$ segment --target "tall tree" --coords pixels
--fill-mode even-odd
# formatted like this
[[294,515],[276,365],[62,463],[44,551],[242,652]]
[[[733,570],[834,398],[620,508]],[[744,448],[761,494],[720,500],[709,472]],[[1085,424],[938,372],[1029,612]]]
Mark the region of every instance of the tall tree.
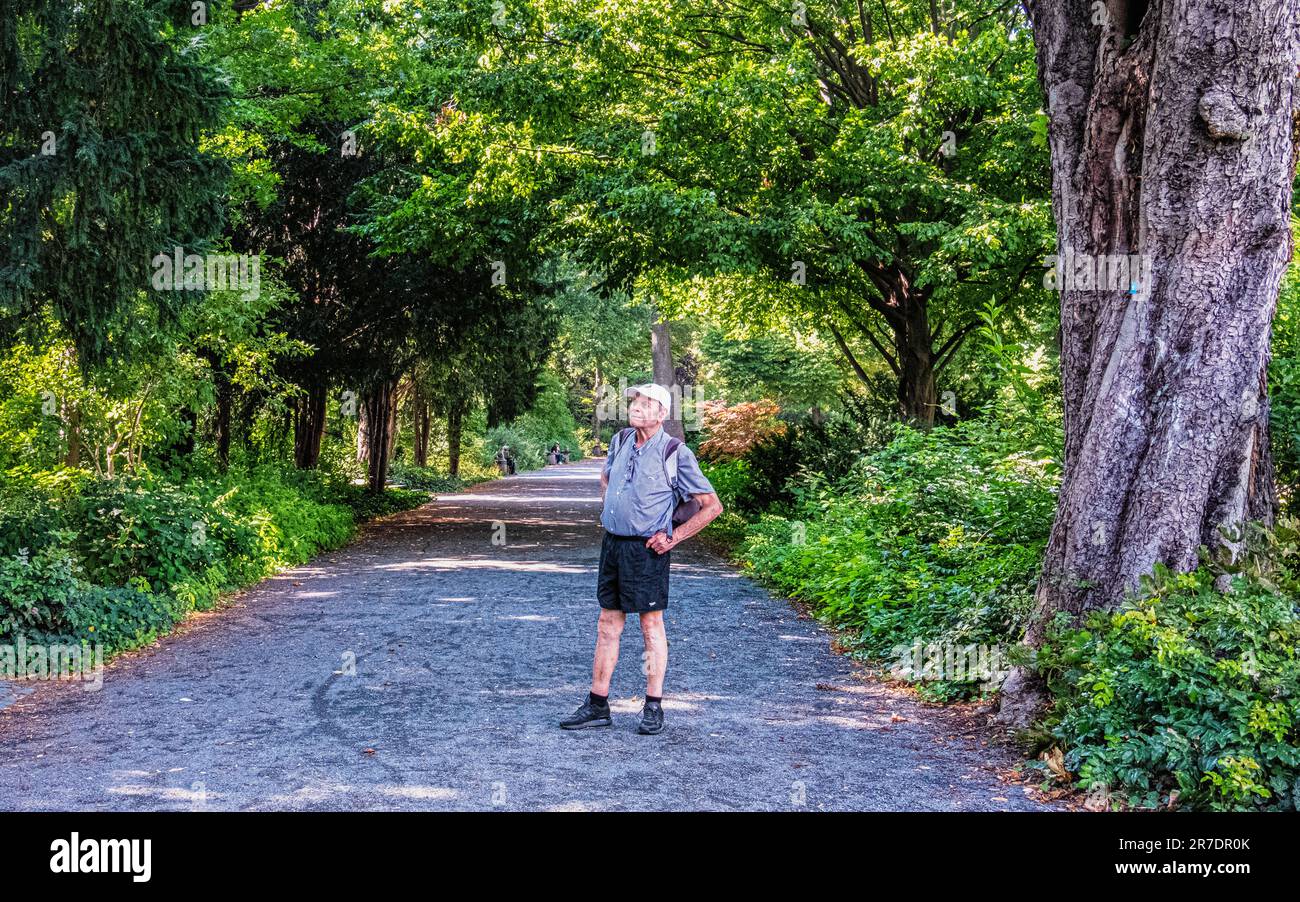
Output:
[[[175,0],[7,0],[0,10],[0,347],[39,326],[39,308],[49,303],[59,324],[72,339],[83,364],[96,365],[119,352],[112,339],[131,327],[130,304],[150,285],[152,259],[179,246],[192,253],[220,234],[226,166],[200,147],[200,140],[220,123],[230,95],[217,70],[186,49],[198,35],[188,16],[175,26]],[[185,295],[169,292],[152,296],[166,313],[178,312]]]
[[[1196,566],[1198,547],[1221,545],[1220,529],[1253,518],[1271,521],[1276,505],[1271,475],[1265,371],[1280,279],[1290,254],[1289,212],[1296,161],[1297,70],[1300,64],[1300,3],[1295,0],[1107,0],[1029,0],[1041,82],[1048,103],[1058,252],[1076,255],[1079,279],[1062,290],[1061,339],[1065,437],[1064,479],[1027,642],[1040,644],[1048,620],[1061,611],[1074,615],[1115,605],[1156,563],[1183,571]],[[1031,670],[1014,672],[1004,690],[1000,718],[1009,723],[1025,723],[1044,698]],[[1137,255],[1140,276],[1115,288],[1085,285],[1087,271],[1106,255]]]
[[[681,279],[741,272],[771,283],[800,286],[798,293],[765,288],[733,294],[736,324],[770,319],[774,297],[812,313],[842,335],[837,344],[860,374],[856,356],[864,348],[888,365],[896,380],[899,415],[927,426],[938,405],[939,381],[976,325],[978,308],[989,299],[1018,306],[1036,295],[1022,290],[1048,245],[1047,154],[1034,138],[1038,121],[1030,38],[1016,4],[1005,0],[960,0],[939,10],[926,2],[796,4],[791,8],[758,0],[702,0],[685,16],[650,2],[589,11],[601,28],[553,43],[574,54],[592,56],[613,79],[614,104],[603,97],[571,119],[567,144],[588,173],[567,194],[586,254],[611,270],[675,270]],[[703,299],[694,282],[681,296],[716,309],[721,295]]]
[[[657,315],[652,325],[650,336],[654,383],[671,388],[676,384],[676,368],[673,357],[671,324]],[[680,440],[685,438],[679,401],[674,398],[673,407],[663,424],[666,432]]]

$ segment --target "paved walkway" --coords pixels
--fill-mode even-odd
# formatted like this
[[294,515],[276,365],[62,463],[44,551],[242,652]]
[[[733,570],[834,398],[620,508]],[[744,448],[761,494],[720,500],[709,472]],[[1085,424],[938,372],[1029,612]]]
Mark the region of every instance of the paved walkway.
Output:
[[294,809],[721,810],[996,810],[1046,808],[995,775],[1010,759],[957,728],[949,713],[921,707],[897,691],[857,679],[852,662],[829,651],[829,635],[696,542],[675,549],[666,627],[671,650],[665,692],[666,732],[654,737],[636,734],[642,692],[640,631],[630,617],[611,693],[614,727],[567,733],[554,724],[580,702],[588,687],[597,611],[594,595],[599,544],[599,460],[587,460],[484,483],[366,528],[356,543],[255,586],[221,611],[197,616],[156,646],[123,656],[107,667],[100,692],[72,683],[42,683],[19,697],[0,688],[0,786],[0,810]]

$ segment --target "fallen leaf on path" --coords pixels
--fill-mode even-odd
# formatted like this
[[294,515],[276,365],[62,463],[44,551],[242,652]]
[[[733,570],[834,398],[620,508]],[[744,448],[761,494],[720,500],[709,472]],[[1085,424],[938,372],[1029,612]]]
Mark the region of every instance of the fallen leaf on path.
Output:
[[1072,782],[1072,776],[1063,763],[1063,750],[1058,746],[1053,746],[1052,748],[1043,752],[1040,756],[1054,776],[1063,782]]

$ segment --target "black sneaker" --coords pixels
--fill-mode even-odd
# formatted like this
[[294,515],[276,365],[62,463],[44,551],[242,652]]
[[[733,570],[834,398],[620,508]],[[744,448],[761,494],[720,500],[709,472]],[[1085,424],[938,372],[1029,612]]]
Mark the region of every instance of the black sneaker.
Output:
[[565,729],[576,729],[600,726],[608,726],[612,724],[610,707],[606,704],[600,707],[593,706],[589,697],[568,717],[561,721],[559,725]]
[[643,708],[641,723],[638,728],[638,732],[642,734],[656,734],[662,731],[664,727],[664,718],[661,703],[646,703]]

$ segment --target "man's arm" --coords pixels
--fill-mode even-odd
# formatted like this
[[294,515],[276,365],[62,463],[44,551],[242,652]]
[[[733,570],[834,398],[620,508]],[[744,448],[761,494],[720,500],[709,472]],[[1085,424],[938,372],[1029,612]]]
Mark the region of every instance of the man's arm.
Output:
[[722,513],[723,507],[716,493],[693,494],[691,498],[699,503],[700,509],[690,518],[680,525],[674,527],[674,533],[671,541],[673,546],[678,544],[702,530],[718,516]]
[[681,524],[673,527],[673,535],[670,539],[664,531],[659,531],[646,542],[647,546],[661,554],[682,543],[686,539],[702,530],[723,511],[723,507],[716,493],[699,493],[689,496],[700,504],[700,509],[690,518]]
[[657,532],[646,545],[661,554],[703,529],[724,510],[714,488],[702,472],[693,452],[684,444],[676,450],[678,465],[677,486],[682,495],[698,502],[701,508],[690,518],[680,525],[673,527],[673,538],[669,538],[664,531]]
[[602,469],[600,481],[601,487],[601,499],[603,503],[608,483],[608,469]]

